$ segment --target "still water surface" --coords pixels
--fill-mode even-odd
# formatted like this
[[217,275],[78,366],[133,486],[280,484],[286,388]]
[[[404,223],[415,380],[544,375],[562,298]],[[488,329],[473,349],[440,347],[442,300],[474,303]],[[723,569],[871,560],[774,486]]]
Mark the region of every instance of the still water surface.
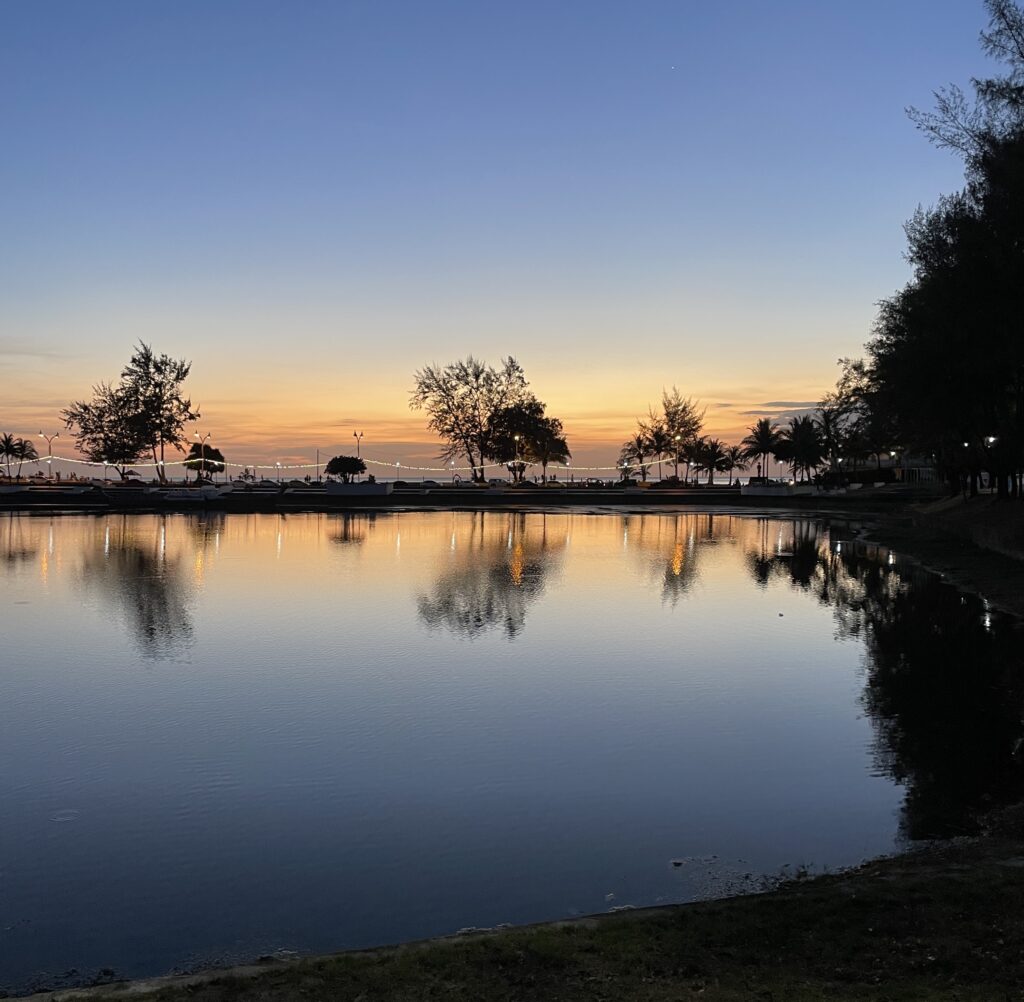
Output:
[[0,594],[5,621],[0,687],[0,987],[10,990],[86,980],[104,968],[135,977],[283,951],[327,951],[451,932],[460,928],[549,919],[749,888],[784,866],[841,867],[920,838],[965,831],[973,809],[1019,795],[1024,686],[1016,627],[887,551],[810,520],[700,514],[434,513],[342,516],[4,516],[0,522]]

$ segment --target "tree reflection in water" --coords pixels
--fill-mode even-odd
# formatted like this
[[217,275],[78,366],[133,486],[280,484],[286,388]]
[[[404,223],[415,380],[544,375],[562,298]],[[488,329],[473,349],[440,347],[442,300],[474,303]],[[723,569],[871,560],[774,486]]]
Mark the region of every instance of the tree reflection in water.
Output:
[[366,541],[368,532],[373,526],[378,516],[374,512],[358,513],[345,513],[331,518],[332,531],[330,537],[331,541],[340,545],[362,544]]
[[25,529],[26,522],[18,512],[8,512],[3,515],[3,529],[0,535],[0,559],[5,564],[12,567],[33,561],[39,553],[39,546],[35,539],[31,539]]
[[647,558],[653,579],[660,581],[662,601],[674,607],[701,578],[703,557],[709,548],[723,544],[738,545],[749,532],[750,520],[742,517],[705,512],[678,514],[632,514],[621,517],[622,537],[632,551]]
[[468,532],[452,534],[452,567],[437,578],[430,595],[421,595],[417,602],[419,618],[430,628],[443,627],[458,635],[473,639],[495,628],[501,628],[509,639],[516,637],[524,627],[528,606],[542,594],[546,577],[566,544],[564,532],[548,532],[547,516],[529,516],[524,513],[513,513],[503,517],[481,512],[472,516]]
[[880,771],[904,785],[907,791],[901,826],[907,839],[946,837],[976,830],[978,812],[1024,797],[1024,660],[1021,656],[1021,626],[991,612],[982,598],[962,594],[939,578],[899,561],[887,550],[833,530],[829,536],[815,523],[795,519],[779,533],[778,522],[764,520],[759,546],[748,552],[748,566],[759,585],[776,575],[834,608],[839,636],[858,636],[866,646],[866,683],[863,701],[876,729],[875,760]]
[[[157,660],[171,659],[189,646],[192,640],[193,628],[188,609],[188,565],[182,556],[168,554],[166,542],[166,521],[162,518],[142,523],[137,516],[110,516],[102,524],[102,532],[95,544],[83,549],[81,572],[83,584],[90,590],[102,592],[119,608],[145,657]],[[195,532],[209,541],[214,536],[199,525]],[[194,554],[196,561],[202,557],[202,546]],[[197,563],[195,573],[202,573]]]

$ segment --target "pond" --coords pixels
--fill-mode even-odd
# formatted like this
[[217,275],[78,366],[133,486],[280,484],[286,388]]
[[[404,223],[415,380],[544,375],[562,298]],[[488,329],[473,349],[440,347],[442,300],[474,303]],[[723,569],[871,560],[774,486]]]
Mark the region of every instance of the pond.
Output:
[[976,810],[1021,796],[1024,689],[1019,627],[882,547],[859,541],[858,530],[807,519],[700,513],[558,513],[447,512],[223,517],[215,515],[3,516],[0,522],[0,595],[5,615],[0,710],[0,988],[10,991],[177,971],[286,951],[326,951],[754,889],[786,869],[842,867],[921,839],[968,832]]

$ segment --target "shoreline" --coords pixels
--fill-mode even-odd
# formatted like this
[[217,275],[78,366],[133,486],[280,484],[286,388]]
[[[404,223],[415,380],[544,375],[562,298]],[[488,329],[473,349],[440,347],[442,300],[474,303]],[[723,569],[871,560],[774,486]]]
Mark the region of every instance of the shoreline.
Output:
[[738,488],[724,485],[692,488],[602,488],[567,486],[550,487],[532,486],[501,489],[408,486],[386,495],[328,495],[323,490],[295,488],[271,491],[241,489],[214,497],[195,492],[194,498],[173,492],[91,487],[82,491],[57,488],[30,488],[10,493],[0,493],[0,511],[59,513],[88,512],[102,513],[167,512],[274,513],[431,510],[522,510],[583,507],[657,509],[674,506],[687,508],[790,509],[805,511],[869,510],[899,508],[929,495],[915,488],[881,488],[836,495],[743,496]]
[[[1024,806],[998,811],[983,835],[919,846],[839,872],[783,882],[763,893],[588,916],[286,960],[272,958],[233,967],[45,992],[25,998],[102,1000],[144,995],[166,1000],[289,999],[301,997],[503,999],[676,998],[692,992],[706,999],[774,998],[985,999],[1016,996],[1024,985],[1024,812]],[[1024,619],[1024,564],[1012,545],[1024,517],[1017,504],[984,497],[965,501],[943,501],[891,510],[785,510],[794,515],[858,521],[865,527],[861,540],[888,546],[965,591],[981,592],[999,611]],[[1000,551],[982,547],[975,535],[1000,544]]]

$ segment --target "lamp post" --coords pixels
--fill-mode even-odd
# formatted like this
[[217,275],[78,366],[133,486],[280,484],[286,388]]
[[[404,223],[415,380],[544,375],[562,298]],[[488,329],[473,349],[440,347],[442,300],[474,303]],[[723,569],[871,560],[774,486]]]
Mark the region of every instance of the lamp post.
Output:
[[678,486],[679,474],[679,458],[681,439],[681,435],[675,434],[673,438],[674,444],[674,457],[675,477]]
[[514,449],[513,478],[514,481],[518,480],[521,474],[519,461],[520,449],[520,444],[521,438],[520,434],[514,434]]
[[363,437],[364,433],[361,431],[358,432],[354,431],[352,436],[355,438],[357,447],[357,459],[361,458],[360,451],[361,438]]
[[47,450],[48,454],[47,458],[48,468],[48,472],[47,476],[48,480],[52,480],[52,444],[53,440],[59,437],[59,433],[55,433],[51,436],[46,436],[40,429],[39,437],[45,439],[47,443]]
[[[194,433],[195,437],[201,446],[200,459],[200,473],[205,473],[205,460],[206,444],[213,433],[208,432],[203,436],[197,431]],[[197,474],[197,480],[200,478]]]

